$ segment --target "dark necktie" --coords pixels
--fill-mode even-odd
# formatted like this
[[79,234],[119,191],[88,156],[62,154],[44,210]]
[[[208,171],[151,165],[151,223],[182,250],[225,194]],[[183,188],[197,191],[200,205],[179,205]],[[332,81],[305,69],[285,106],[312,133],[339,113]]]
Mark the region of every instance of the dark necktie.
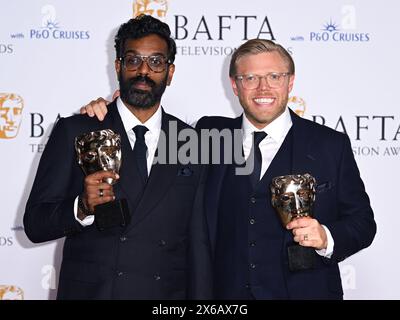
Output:
[[261,170],[262,158],[261,152],[259,146],[260,142],[267,136],[267,133],[260,131],[261,132],[254,131],[253,134],[253,144],[251,152],[250,151],[250,156],[254,153],[254,167],[253,171],[250,175],[250,179],[253,186],[254,188],[260,179]]
[[148,129],[147,127],[140,125],[138,125],[133,128],[134,134],[135,132],[136,139],[133,150],[133,153],[137,162],[137,164],[139,171],[141,177],[144,184],[146,184],[148,176],[147,165],[147,145],[146,145],[144,136]]

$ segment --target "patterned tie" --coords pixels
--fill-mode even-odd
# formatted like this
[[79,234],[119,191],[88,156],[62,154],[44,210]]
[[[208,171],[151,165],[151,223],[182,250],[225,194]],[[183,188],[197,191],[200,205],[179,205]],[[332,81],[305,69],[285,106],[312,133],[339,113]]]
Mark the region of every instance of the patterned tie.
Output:
[[146,145],[144,136],[148,129],[147,127],[140,125],[138,125],[133,128],[134,134],[135,132],[136,139],[133,150],[134,155],[136,160],[140,175],[142,177],[142,181],[146,184],[148,178],[147,163],[147,145]]
[[259,146],[260,142],[267,136],[267,133],[260,131],[261,132],[254,131],[253,134],[253,145],[250,154],[250,156],[254,150],[254,167],[253,171],[250,175],[250,179],[253,186],[254,188],[260,179],[261,170],[262,158],[261,152]]

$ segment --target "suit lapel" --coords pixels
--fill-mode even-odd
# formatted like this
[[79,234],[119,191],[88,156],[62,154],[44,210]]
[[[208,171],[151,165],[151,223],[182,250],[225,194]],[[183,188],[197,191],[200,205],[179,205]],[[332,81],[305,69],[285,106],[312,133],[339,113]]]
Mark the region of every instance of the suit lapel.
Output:
[[313,154],[312,146],[314,137],[311,134],[307,125],[304,125],[304,120],[298,116],[292,111],[290,110],[293,124],[292,130],[293,130],[292,157],[292,170],[291,174],[303,174],[308,172],[314,168],[318,164],[316,155]]

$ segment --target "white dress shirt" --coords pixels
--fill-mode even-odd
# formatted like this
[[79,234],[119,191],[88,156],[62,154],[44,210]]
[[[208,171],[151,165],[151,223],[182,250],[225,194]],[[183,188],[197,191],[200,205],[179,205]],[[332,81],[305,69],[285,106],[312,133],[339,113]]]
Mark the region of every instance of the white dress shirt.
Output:
[[150,175],[152,165],[160,134],[161,129],[162,117],[162,110],[160,106],[155,113],[144,123],[141,123],[139,119],[125,106],[120,98],[118,98],[116,104],[123,123],[124,128],[126,132],[130,143],[133,150],[136,139],[135,134],[132,129],[137,125],[141,125],[146,126],[148,130],[145,134],[145,142],[148,149],[147,160],[147,167],[148,175]]
[[261,130],[256,128],[247,118],[244,114],[243,117],[242,127],[243,133],[243,150],[246,161],[251,151],[253,137],[252,133],[255,131],[264,131],[268,136],[262,140],[259,145],[262,157],[262,161],[260,179],[264,175],[271,163],[283,142],[292,125],[291,115],[286,107],[285,112],[272,122]]
[[[148,150],[147,157],[147,166],[148,176],[150,173],[151,169],[160,134],[161,129],[162,117],[162,111],[160,106],[157,110],[145,123],[141,123],[139,119],[127,108],[119,97],[118,97],[116,102],[118,111],[122,120],[124,128],[127,134],[130,144],[133,150],[136,139],[135,134],[132,129],[137,125],[141,125],[146,126],[148,130],[145,134],[145,142],[147,146]],[[78,196],[74,203],[74,211],[75,219],[83,226],[87,226],[93,224],[94,220],[94,215],[90,215],[81,220],[77,217],[78,207],[77,209]]]
[[[255,131],[264,131],[268,136],[262,140],[259,145],[262,157],[262,161],[260,177],[259,179],[261,179],[267,170],[281,146],[286,137],[287,134],[292,126],[292,122],[289,110],[287,107],[282,114],[265,127],[261,129],[256,128],[247,118],[245,114],[243,116],[242,126],[243,134],[243,151],[246,160],[251,152],[253,137],[252,133]],[[330,232],[326,226],[322,225],[325,230],[327,237],[327,249],[315,250],[318,254],[324,257],[331,258],[333,251],[334,241]]]

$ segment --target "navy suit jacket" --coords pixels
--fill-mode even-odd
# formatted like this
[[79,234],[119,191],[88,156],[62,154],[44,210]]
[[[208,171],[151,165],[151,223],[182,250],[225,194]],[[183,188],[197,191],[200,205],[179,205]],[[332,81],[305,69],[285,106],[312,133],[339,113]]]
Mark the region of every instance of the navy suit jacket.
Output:
[[[297,299],[320,298],[341,298],[343,293],[338,266],[339,262],[371,244],[376,232],[376,224],[373,216],[373,212],[356,164],[349,139],[347,135],[337,132],[329,128],[301,118],[291,111],[293,140],[292,149],[292,174],[309,173],[316,178],[317,183],[314,210],[314,217],[329,229],[334,240],[334,252],[330,259],[320,257],[316,268],[310,271],[296,272],[285,271],[285,280],[290,298]],[[206,218],[209,231],[213,260],[215,251],[218,211],[220,198],[224,175],[229,165],[211,165],[209,169],[206,186],[205,201]],[[240,129],[242,125],[242,117],[235,118],[215,117],[204,117],[197,122],[197,128],[215,129]],[[290,231],[286,231],[285,240],[288,244],[294,239]],[[282,258],[287,259],[282,250]]]
[[[153,164],[144,194],[137,184],[139,176],[133,165],[134,161],[131,147],[116,106],[115,102],[109,106],[109,111],[104,121],[80,115],[60,119],[57,123],[42,155],[30,196],[27,203],[24,218],[25,231],[31,241],[40,242],[66,237],[64,245],[58,292],[58,299],[208,299],[209,280],[206,273],[207,267],[201,264],[207,262],[209,252],[207,235],[204,231],[205,223],[202,210],[204,179],[204,169],[199,165],[167,164]],[[121,135],[122,145],[122,161],[119,180],[113,188],[117,199],[124,198],[128,200],[131,217],[131,222],[126,228],[117,227],[99,232],[95,225],[83,227],[76,221],[73,211],[74,200],[83,190],[84,173],[78,165],[74,145],[74,140],[76,136],[89,132],[109,128]],[[189,127],[181,121],[163,111],[162,118],[162,129],[169,138],[169,122],[176,121],[178,131]]]

